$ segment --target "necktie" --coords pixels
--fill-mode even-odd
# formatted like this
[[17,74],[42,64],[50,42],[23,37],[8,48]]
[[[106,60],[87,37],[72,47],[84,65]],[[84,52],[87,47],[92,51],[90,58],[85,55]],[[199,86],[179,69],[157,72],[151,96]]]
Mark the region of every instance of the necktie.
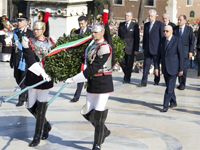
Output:
[[80,30],[80,34],[84,33],[83,32],[83,30]]
[[182,27],[180,27],[179,36],[180,39],[182,39],[182,33],[183,35]]
[[125,24],[126,30],[128,27],[128,23]]
[[166,50],[169,43],[169,42],[168,38],[165,42],[165,50]]
[[153,23],[150,23],[149,33],[150,33],[153,26]]

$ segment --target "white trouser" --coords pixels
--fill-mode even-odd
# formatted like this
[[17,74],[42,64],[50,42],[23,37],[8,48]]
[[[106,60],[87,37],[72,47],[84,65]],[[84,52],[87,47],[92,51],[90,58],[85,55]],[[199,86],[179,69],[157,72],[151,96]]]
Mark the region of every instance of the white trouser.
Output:
[[84,113],[85,114],[86,114],[92,110],[93,109],[100,111],[104,111],[108,100],[110,94],[109,93],[101,94],[97,94],[87,93],[86,98],[86,109]]
[[2,53],[2,61],[10,61],[11,54],[6,54]]
[[47,90],[31,89],[29,89],[28,92],[28,100],[26,104],[27,109],[28,108],[30,108],[37,102],[35,101],[44,102],[48,102],[48,99],[49,89]]

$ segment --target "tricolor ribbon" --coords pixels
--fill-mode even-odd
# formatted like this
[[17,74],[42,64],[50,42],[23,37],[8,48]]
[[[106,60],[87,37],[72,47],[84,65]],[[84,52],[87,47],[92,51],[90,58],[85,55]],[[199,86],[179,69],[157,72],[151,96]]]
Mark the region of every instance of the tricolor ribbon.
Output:
[[43,56],[42,62],[43,67],[44,65],[44,58],[48,56],[51,56],[63,50],[64,50],[74,47],[78,46],[86,42],[91,39],[92,39],[92,35],[85,37],[78,40],[63,44],[56,47],[49,53],[44,57]]

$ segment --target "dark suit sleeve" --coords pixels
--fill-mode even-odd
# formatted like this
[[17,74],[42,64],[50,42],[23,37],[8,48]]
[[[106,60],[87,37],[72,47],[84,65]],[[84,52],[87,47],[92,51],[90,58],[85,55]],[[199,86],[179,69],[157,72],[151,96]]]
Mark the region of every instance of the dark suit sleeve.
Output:
[[192,28],[190,28],[190,34],[189,32],[190,36],[189,34],[189,41],[190,39],[189,44],[189,52],[194,53],[194,36]]
[[119,25],[118,31],[118,35],[121,39],[121,22]]
[[145,48],[146,40],[147,33],[145,32],[147,32],[146,29],[147,24],[145,24],[144,26],[144,30],[143,33],[144,31],[143,36],[143,50]]
[[134,38],[133,36],[134,40],[134,44],[133,42],[134,46],[134,51],[139,51],[139,28],[138,24],[135,24],[134,27]]
[[184,62],[185,56],[183,48],[182,40],[180,39],[178,39],[178,47],[179,61],[179,71],[183,71],[184,69]]
[[162,51],[161,44],[162,40],[160,40],[158,48],[158,51],[156,57],[156,62],[154,66],[155,66],[155,69],[159,69],[159,66],[161,58],[161,49]]
[[164,25],[161,21],[160,24],[160,39],[164,36],[163,32],[164,28]]

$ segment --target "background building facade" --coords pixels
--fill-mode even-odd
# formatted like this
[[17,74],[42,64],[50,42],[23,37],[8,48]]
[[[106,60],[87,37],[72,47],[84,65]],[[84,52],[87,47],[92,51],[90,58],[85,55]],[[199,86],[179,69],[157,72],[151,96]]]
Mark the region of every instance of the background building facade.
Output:
[[[171,21],[177,23],[177,19],[180,14],[184,14],[187,16],[187,20],[192,21],[196,21],[194,20],[200,19],[200,0],[145,0],[144,14],[143,18],[144,22],[148,16],[148,11],[151,9],[155,9],[157,12],[158,18],[156,19],[161,20],[162,20],[162,14],[164,13],[168,13]],[[129,10],[133,12],[133,19],[136,20],[137,20],[138,16],[138,12],[140,3],[140,0],[114,0],[114,18],[117,20],[124,20],[124,13]],[[194,14],[192,17],[192,12],[194,12]]]

